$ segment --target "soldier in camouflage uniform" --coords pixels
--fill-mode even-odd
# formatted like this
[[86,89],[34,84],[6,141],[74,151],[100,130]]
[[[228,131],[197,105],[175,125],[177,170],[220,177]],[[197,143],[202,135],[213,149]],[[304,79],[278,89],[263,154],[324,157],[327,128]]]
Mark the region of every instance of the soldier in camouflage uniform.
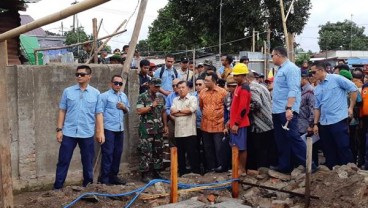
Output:
[[158,78],[152,78],[149,82],[149,90],[139,95],[136,108],[137,108],[137,112],[140,116],[140,121],[138,130],[140,139],[138,147],[138,150],[140,154],[140,159],[139,170],[142,174],[142,181],[147,183],[152,180],[152,176],[155,178],[162,178],[158,171],[163,168],[163,134],[168,134],[167,117],[165,110],[165,99],[162,94],[158,93],[161,86],[161,80]]

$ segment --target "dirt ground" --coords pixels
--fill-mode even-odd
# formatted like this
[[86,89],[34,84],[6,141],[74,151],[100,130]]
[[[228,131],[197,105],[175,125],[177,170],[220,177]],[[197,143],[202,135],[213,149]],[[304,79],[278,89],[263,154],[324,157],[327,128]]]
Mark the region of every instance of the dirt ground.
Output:
[[[348,207],[368,207],[368,172],[360,170],[353,164],[349,164],[329,170],[325,167],[321,166],[320,170],[312,175],[311,191],[311,195],[320,199],[311,199],[310,207],[316,208],[335,207],[347,208]],[[241,181],[247,182],[254,185],[241,185],[239,198],[243,201],[244,204],[252,207],[304,207],[304,198],[293,194],[287,193],[256,187],[255,185],[259,185],[304,194],[305,186],[305,176],[303,168],[299,167],[293,171],[291,175],[284,175],[266,168],[262,168],[257,171],[249,171],[247,176],[241,177]],[[59,191],[55,191],[51,190],[47,191],[22,193],[15,196],[15,207],[39,208],[44,207],[54,208],[64,207],[85,192],[92,192],[116,194],[130,191],[146,185],[139,181],[140,177],[136,172],[123,176],[128,179],[128,184],[124,186],[109,186],[98,184],[92,184],[85,188],[77,186],[68,186]],[[152,196],[154,194],[161,194],[161,197],[152,199],[137,199],[131,207],[154,207],[169,203],[170,188],[168,184],[158,184],[147,189],[142,197]],[[195,199],[208,204],[208,205],[220,202],[227,198],[231,198],[231,191],[227,189],[218,191],[206,190],[184,193],[179,196],[179,202],[194,197]],[[93,202],[85,200],[81,200],[71,207],[88,207],[92,208],[117,207],[125,207],[135,195],[124,197],[97,197],[98,202]],[[182,183],[193,184],[211,183],[230,179],[231,173],[209,173],[203,176],[192,174],[185,175],[178,180]],[[169,177],[169,172],[162,172],[168,179]]]

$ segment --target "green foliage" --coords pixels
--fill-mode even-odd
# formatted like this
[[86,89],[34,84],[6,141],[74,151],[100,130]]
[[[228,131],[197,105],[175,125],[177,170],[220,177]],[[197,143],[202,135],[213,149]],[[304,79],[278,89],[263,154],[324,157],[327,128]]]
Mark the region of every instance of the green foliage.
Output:
[[368,50],[368,37],[364,33],[365,28],[357,26],[357,24],[348,20],[346,20],[343,22],[332,23],[328,22],[324,25],[320,25],[319,35],[319,39],[318,43],[321,50]]
[[309,63],[310,59],[310,54],[308,53],[302,52],[304,53],[301,53],[297,54],[296,58],[295,63],[297,66],[301,66],[302,65],[304,61],[308,61]]
[[[199,48],[213,46],[206,51],[218,52],[219,29],[220,9],[220,0],[169,0],[168,4],[159,11],[158,17],[149,28],[149,36],[144,46],[149,46],[150,50],[168,52],[189,50],[193,48]],[[237,52],[240,50],[249,50],[252,44],[252,38],[251,37],[253,28],[260,32],[259,39],[256,46],[258,51],[263,45],[263,40],[266,40],[266,31],[269,25],[272,31],[271,38],[271,47],[283,45],[284,39],[279,2],[272,0],[223,0],[222,13],[222,43],[243,39],[235,42],[222,45],[222,51],[228,53]],[[301,33],[308,18],[311,5],[310,0],[298,0],[294,5],[295,14],[290,14],[287,21],[289,32]],[[285,14],[289,6],[292,0],[284,0],[285,4]],[[248,32],[245,38],[244,33],[245,28]]]
[[67,45],[76,44],[74,43],[84,42],[91,39],[91,36],[88,36],[85,32],[83,27],[78,27],[73,33],[73,30],[72,30],[66,33],[66,39],[65,44]]

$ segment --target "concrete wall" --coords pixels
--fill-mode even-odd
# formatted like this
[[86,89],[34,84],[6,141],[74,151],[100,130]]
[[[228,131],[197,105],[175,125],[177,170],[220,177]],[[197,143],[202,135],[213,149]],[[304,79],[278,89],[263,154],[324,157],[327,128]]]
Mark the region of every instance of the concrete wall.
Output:
[[[77,65],[50,65],[48,66],[13,66],[7,68],[8,100],[8,110],[11,145],[12,171],[14,190],[20,190],[26,188],[42,187],[53,183],[60,144],[56,140],[56,131],[55,133],[58,106],[63,89],[76,83],[74,74]],[[124,150],[122,162],[124,163],[121,171],[128,171],[134,166],[133,162],[137,161],[136,154],[138,117],[135,112],[135,106],[138,94],[139,85],[137,71],[131,71],[128,76],[128,80],[125,92],[128,96],[131,107],[131,113],[126,116],[126,131],[124,145]],[[90,84],[103,92],[108,89],[108,84],[113,74],[121,74],[122,67],[117,65],[90,65],[93,71]],[[81,173],[82,167],[80,160],[79,148],[77,147],[74,153],[71,165],[68,172],[67,183],[79,181],[82,179]],[[96,143],[96,156],[98,151],[98,146]],[[129,165],[125,162],[130,161]]]

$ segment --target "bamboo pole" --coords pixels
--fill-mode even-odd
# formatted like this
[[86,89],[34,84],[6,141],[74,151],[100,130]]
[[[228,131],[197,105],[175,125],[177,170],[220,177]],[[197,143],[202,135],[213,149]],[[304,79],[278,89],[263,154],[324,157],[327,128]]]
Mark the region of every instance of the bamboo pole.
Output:
[[[103,42],[101,46],[97,49],[97,53],[101,51],[107,43],[109,41],[110,41],[113,36],[110,36],[108,39]],[[118,33],[116,32],[119,31],[122,26],[126,24],[125,23],[128,21],[126,20],[124,20],[114,32],[114,33]],[[86,62],[86,64],[89,64],[92,59],[92,57],[90,57]],[[124,84],[123,87],[121,88],[124,88]],[[126,31],[125,29],[124,31]]]
[[10,151],[11,147],[9,135],[8,113],[7,98],[7,87],[6,68],[8,64],[7,40],[0,42],[0,54],[2,54],[0,57],[0,73],[3,76],[0,76],[0,165],[0,207],[10,208],[14,207],[13,196],[13,192],[11,172],[11,153]]
[[171,186],[170,199],[170,203],[176,203],[178,200],[178,164],[177,151],[177,147],[171,147],[170,150],[171,156],[170,161],[171,159],[171,170],[170,168],[171,176]]
[[312,156],[312,147],[313,149],[312,143],[312,139],[311,137],[307,137],[307,144],[306,161],[306,169],[305,194],[305,208],[309,207],[310,203],[310,194],[311,176]]
[[97,18],[93,18],[92,22],[93,28],[93,48],[92,46],[93,50],[92,49],[93,53],[93,59],[95,64],[99,63],[98,62],[97,46],[98,48],[97,40],[98,36],[97,25]]
[[85,0],[81,2],[71,6],[65,9],[50,15],[44,17],[27,24],[18,27],[3,33],[0,36],[0,41],[1,41],[13,38],[19,36],[19,35],[35,29],[54,22],[61,20],[65,18],[94,7],[110,1],[111,0]]
[[[237,179],[239,178],[238,167],[239,163],[238,148],[236,146],[232,146],[232,179]],[[239,194],[239,182],[237,181],[233,181],[232,184],[232,197],[234,198],[238,198]]]

